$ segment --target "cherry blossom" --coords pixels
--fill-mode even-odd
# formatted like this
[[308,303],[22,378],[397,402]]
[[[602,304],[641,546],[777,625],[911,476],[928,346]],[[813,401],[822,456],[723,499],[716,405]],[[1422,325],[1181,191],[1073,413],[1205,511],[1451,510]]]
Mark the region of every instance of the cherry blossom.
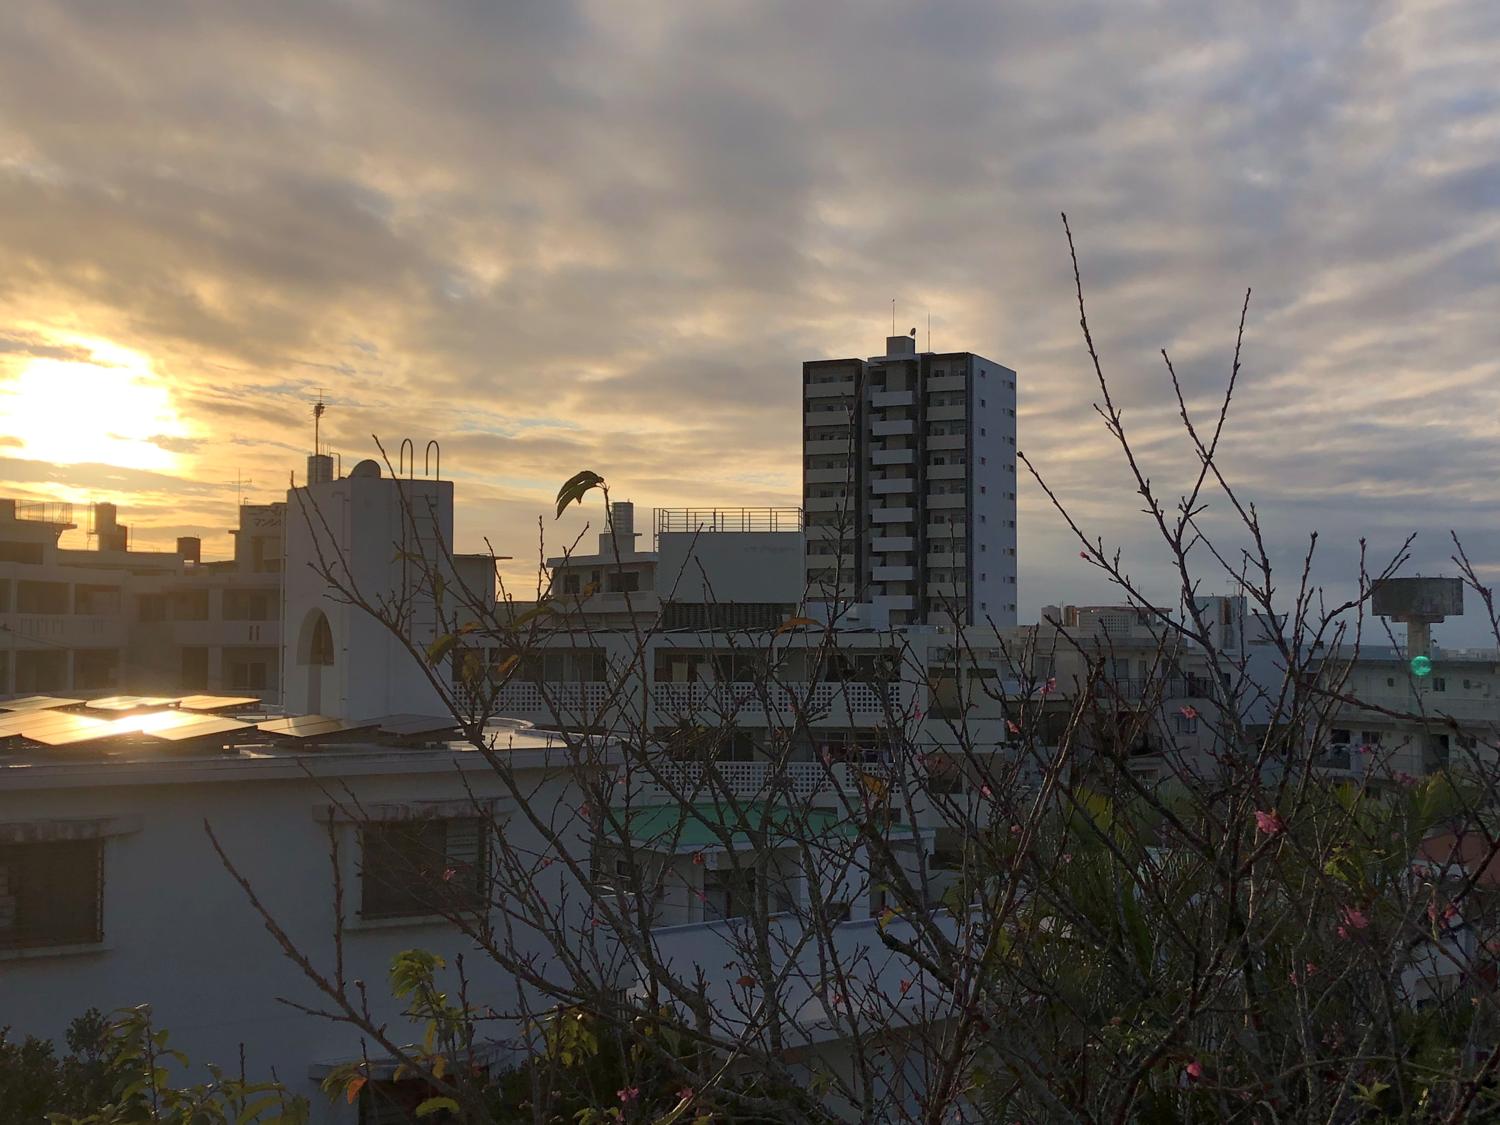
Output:
[[1284,831],[1286,826],[1278,811],[1271,810],[1269,811],[1256,811],[1254,815],[1258,831],[1269,836],[1277,835]]

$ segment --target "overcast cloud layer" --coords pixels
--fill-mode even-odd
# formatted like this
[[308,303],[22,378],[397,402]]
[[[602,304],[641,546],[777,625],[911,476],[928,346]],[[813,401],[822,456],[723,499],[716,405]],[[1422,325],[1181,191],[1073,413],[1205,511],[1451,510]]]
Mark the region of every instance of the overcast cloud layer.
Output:
[[[322,387],[332,401],[326,429],[345,462],[372,452],[371,436],[442,440],[443,472],[459,481],[461,543],[534,559],[537,519],[562,478],[591,467],[639,506],[797,504],[802,359],[879,352],[896,296],[900,332],[931,319],[935,347],[979,351],[1019,370],[1021,445],[1090,530],[1124,546],[1138,574],[1159,561],[1091,403],[1098,397],[1080,340],[1060,210],[1078,235],[1095,336],[1155,483],[1169,487],[1190,469],[1158,350],[1170,350],[1195,407],[1207,410],[1227,373],[1243,290],[1255,288],[1225,467],[1261,509],[1284,564],[1321,530],[1329,580],[1352,567],[1361,533],[1385,552],[1418,531],[1417,568],[1439,571],[1454,527],[1493,577],[1500,547],[1493,473],[1500,409],[1500,4],[1469,2],[1203,4],[1200,0],[1089,3],[649,2],[47,3],[11,0],[0,12],[0,391],[37,363],[87,360],[97,339],[145,357],[150,371],[122,374],[167,387],[177,426],[155,435],[164,466],[51,465],[25,455],[30,436],[0,419],[0,489],[10,494],[115,497],[145,546],[197,531],[221,554],[240,472],[250,499],[274,499],[310,446],[309,399]],[[1047,602],[1107,597],[1030,481],[1021,487],[1022,620]]]

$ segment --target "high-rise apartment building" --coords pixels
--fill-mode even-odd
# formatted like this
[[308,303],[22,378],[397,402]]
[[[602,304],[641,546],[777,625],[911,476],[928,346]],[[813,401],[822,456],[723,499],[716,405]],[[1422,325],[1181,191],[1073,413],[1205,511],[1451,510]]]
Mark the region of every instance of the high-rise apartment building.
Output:
[[803,364],[804,432],[804,479],[809,597],[843,606],[866,603],[893,626],[951,621],[1006,626],[1016,623],[1016,372],[974,353],[918,353],[913,337],[888,337],[884,356],[810,361]]

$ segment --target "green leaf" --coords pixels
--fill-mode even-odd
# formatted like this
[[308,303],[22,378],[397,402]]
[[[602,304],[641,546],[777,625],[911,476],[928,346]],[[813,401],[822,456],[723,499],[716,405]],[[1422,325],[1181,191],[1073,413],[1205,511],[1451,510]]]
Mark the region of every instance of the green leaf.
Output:
[[604,478],[597,473],[585,470],[569,478],[567,483],[557,490],[557,518],[561,517],[565,508],[575,501],[582,504],[584,494],[593,488],[597,488],[604,483]]
[[441,1110],[446,1110],[453,1113],[459,1113],[461,1108],[455,1099],[441,1096],[427,1099],[418,1105],[414,1114],[419,1118],[427,1117]]
[[429,663],[434,665],[440,662],[447,653],[451,651],[458,642],[458,634],[450,633],[437,638],[428,646],[426,654]]

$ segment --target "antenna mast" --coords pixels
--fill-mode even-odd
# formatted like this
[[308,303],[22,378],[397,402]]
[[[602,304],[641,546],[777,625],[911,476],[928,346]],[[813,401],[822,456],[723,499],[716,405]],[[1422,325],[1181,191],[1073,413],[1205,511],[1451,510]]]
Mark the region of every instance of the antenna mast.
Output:
[[326,403],[323,397],[323,392],[320,387],[318,398],[313,407],[314,429],[314,455],[321,454],[320,441],[320,428],[321,418],[326,410]]

